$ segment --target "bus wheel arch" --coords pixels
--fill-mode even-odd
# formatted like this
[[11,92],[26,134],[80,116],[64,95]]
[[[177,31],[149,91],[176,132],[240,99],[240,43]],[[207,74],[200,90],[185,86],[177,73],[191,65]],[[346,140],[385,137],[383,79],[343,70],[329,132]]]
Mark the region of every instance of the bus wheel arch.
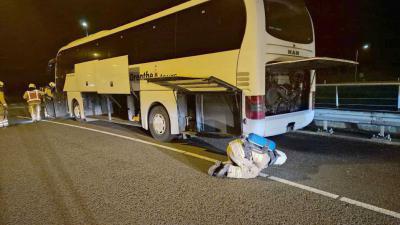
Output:
[[[71,118],[72,118],[78,121],[85,121],[86,117],[85,118],[84,99],[82,93],[78,92],[67,92],[68,111]],[[79,115],[78,117],[78,113],[79,111]],[[75,108],[75,113],[74,111]]]
[[162,103],[158,102],[155,102],[150,105],[148,113],[147,118],[148,129],[153,137],[155,139],[159,141],[165,142],[169,142],[173,140],[176,136],[172,134],[171,125],[171,118],[169,113],[167,109]]
[[78,100],[75,98],[73,98],[71,102],[71,114],[74,120],[75,119],[76,121],[80,121],[82,120],[82,116],[81,107]]

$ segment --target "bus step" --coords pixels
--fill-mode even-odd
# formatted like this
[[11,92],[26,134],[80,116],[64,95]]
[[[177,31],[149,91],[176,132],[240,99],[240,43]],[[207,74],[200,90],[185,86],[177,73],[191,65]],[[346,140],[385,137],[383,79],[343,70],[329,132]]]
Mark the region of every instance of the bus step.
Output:
[[197,135],[197,133],[196,132],[186,131],[187,132],[183,132],[182,135],[182,136],[184,140],[188,139],[192,137],[196,137]]

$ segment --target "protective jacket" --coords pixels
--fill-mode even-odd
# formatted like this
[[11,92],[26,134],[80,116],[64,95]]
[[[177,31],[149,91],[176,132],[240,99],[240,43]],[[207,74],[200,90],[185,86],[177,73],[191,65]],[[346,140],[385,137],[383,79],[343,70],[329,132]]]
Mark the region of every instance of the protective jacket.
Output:
[[25,92],[23,98],[27,101],[28,105],[29,113],[30,111],[31,117],[33,122],[40,121],[41,119],[41,97],[42,97],[44,93],[38,90],[34,89],[33,89]]
[[36,104],[41,103],[41,97],[44,93],[40,91],[35,89],[36,90],[29,90],[25,92],[23,98],[29,103],[34,103]]
[[0,89],[0,127],[6,127],[8,126],[7,111],[7,104],[5,98],[4,93],[1,87]]
[[275,142],[254,134],[249,134],[247,137],[231,141],[228,145],[227,150],[227,154],[229,161],[223,164],[219,161],[209,168],[208,173],[209,175],[219,177],[240,178],[245,179],[254,178],[258,176],[262,170],[271,165],[281,165],[285,163],[287,158],[283,152],[276,150],[276,146]]
[[231,165],[228,170],[227,177],[234,178],[243,178],[248,179],[257,177],[261,171],[267,167],[271,159],[267,151],[263,152],[251,151],[247,152],[246,146],[249,144],[244,140],[238,139],[229,143],[227,150],[227,154],[229,158]]
[[54,89],[50,87],[47,86],[46,88],[45,86],[44,93],[45,96],[50,98],[54,98],[54,94],[52,93],[54,93]]
[[3,91],[0,87],[0,104],[3,105],[7,105],[5,98],[5,96]]

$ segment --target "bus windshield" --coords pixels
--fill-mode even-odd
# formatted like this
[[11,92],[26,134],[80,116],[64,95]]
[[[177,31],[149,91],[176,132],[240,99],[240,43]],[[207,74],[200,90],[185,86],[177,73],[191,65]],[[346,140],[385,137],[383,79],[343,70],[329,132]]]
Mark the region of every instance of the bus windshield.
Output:
[[313,42],[313,36],[312,23],[305,4],[303,0],[264,0],[264,4],[266,16],[266,29],[268,33],[277,38],[288,41],[297,43],[308,44]]

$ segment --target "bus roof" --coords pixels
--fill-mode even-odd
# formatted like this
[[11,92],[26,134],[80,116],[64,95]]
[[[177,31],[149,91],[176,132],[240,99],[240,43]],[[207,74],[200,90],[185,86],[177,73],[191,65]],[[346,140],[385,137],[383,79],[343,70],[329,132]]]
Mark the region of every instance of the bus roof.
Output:
[[149,16],[143,18],[110,30],[104,30],[88,36],[80,39],[78,39],[61,48],[59,51],[60,52],[67,49],[71,48],[90,42],[119,32],[151,21],[158,19],[191,7],[205,2],[210,1],[211,0],[191,0],[189,1],[181,4]]

